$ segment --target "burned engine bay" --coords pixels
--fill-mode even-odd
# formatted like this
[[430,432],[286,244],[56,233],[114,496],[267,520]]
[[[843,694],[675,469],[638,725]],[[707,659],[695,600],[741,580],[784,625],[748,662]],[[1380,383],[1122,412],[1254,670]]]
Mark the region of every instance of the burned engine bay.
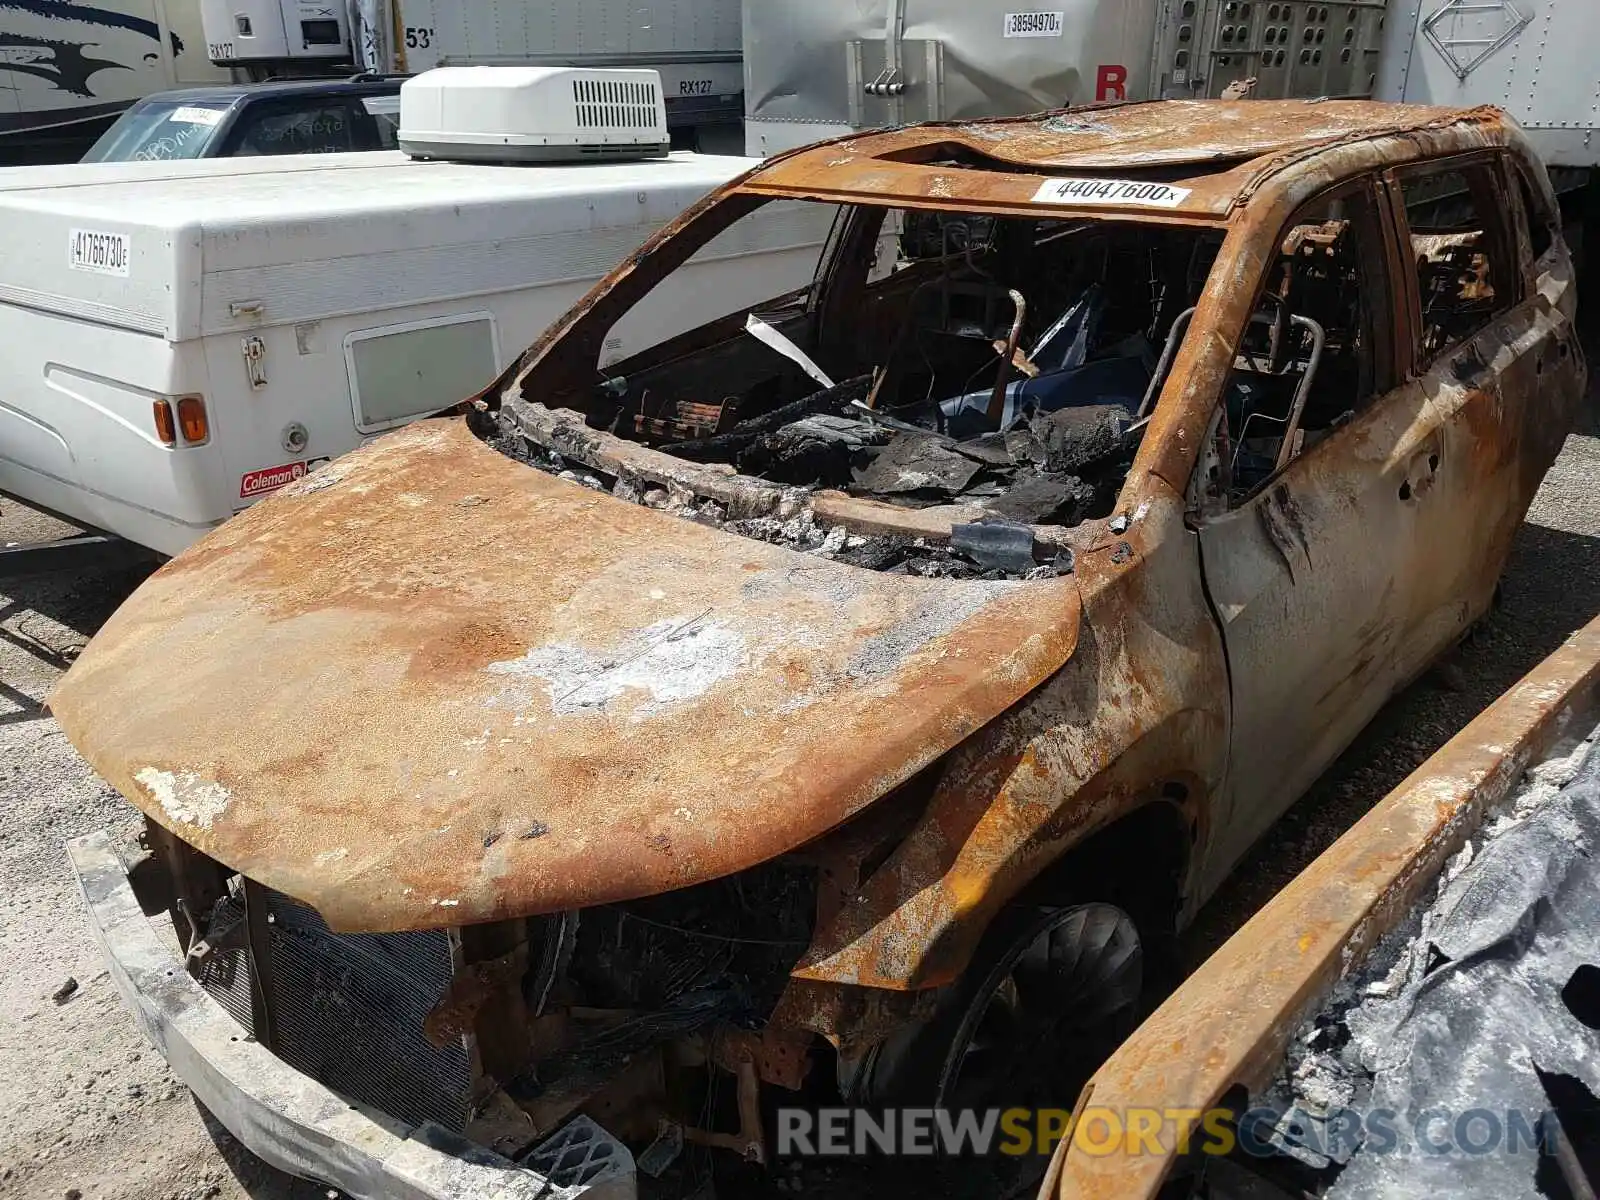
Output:
[[760,1163],[767,1154],[758,1104],[762,1084],[799,1091],[813,1068],[809,1031],[767,1025],[792,969],[810,940],[819,896],[815,863],[780,859],[717,881],[642,900],[474,926],[377,935],[336,933],[308,906],[228,870],[150,822],[139,856],[171,865],[142,876],[146,904],[169,909],[187,969],[252,1038],[308,1077],[411,1125],[432,1124],[528,1165],[553,1133],[582,1115],[639,1148],[667,1136],[668,1144],[639,1163],[647,1175],[666,1172],[688,1142]]
[[[479,430],[496,447],[545,471],[740,534],[875,570],[931,577],[1044,578],[1072,570],[1072,527],[1111,515],[1157,392],[1221,242],[1219,231],[1182,226],[898,213],[861,207],[840,252],[811,289],[696,329],[618,364],[592,387],[551,390],[537,367]],[[635,454],[614,453],[620,442],[634,443]]]

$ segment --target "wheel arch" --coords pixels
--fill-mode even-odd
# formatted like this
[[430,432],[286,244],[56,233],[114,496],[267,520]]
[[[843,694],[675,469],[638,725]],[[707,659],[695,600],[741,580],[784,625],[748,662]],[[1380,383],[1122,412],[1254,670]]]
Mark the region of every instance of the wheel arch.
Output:
[[[1169,938],[1177,933],[1201,825],[1191,802],[1197,785],[1191,780],[1175,778],[1159,783],[1123,813],[1069,846],[1014,897],[1013,904],[1055,906],[1101,901],[1115,905],[1132,915],[1144,938]],[[1129,862],[1138,863],[1137,872],[1126,869]]]
[[1077,747],[1046,747],[1035,741],[981,770],[958,771],[955,787],[948,773],[919,820],[886,861],[834,913],[792,974],[796,981],[912,992],[947,985],[961,975],[990,924],[1020,897],[1054,894],[1124,903],[1145,929],[1167,935],[1173,932],[1205,832],[1211,788],[1191,764],[1205,759],[1196,749],[1214,741],[1218,720],[1202,709],[1179,711],[1114,755],[1088,778],[1071,779]]

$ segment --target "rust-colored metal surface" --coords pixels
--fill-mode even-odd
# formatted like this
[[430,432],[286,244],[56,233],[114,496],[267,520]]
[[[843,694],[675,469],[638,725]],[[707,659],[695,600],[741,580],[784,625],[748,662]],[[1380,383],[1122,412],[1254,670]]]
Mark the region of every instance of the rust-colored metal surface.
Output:
[[[1492,110],[1461,110],[1357,101],[1174,101],[1107,106],[968,124],[932,124],[847,138],[777,159],[737,186],[745,192],[860,198],[874,196],[895,203],[965,202],[1037,211],[1039,205],[1104,215],[1108,209],[1150,218],[1163,213],[1146,203],[1075,205],[1069,200],[1042,202],[1037,193],[1047,177],[1075,172],[1136,178],[1153,169],[1167,169],[1166,179],[1188,192],[1168,210],[1173,217],[1225,217],[1264,160],[1304,155],[1328,146],[1464,122],[1500,123]],[[1004,167],[1032,168],[1036,173],[983,169],[984,158]]]
[[1191,192],[1173,207],[1139,207],[1139,219],[1220,225],[1227,231],[1110,520],[1034,533],[1076,553],[1074,577],[1023,585],[881,575],[740,538],[559,481],[478,444],[462,425],[431,423],[384,439],[239,518],[161,572],[114,618],[65,679],[52,703],[87,758],[147,812],[231,867],[316,905],[336,928],[390,929],[456,924],[658,893],[738,870],[815,840],[936,761],[932,793],[881,865],[825,892],[814,937],[780,1006],[779,1023],[851,1043],[915,1009],[900,998],[956,979],[996,911],[1102,829],[1156,807],[1182,847],[1177,905],[1191,914],[1302,781],[1260,768],[1256,745],[1309,772],[1483,611],[1513,531],[1572,416],[1578,357],[1546,353],[1570,337],[1571,279],[1524,279],[1518,307],[1484,328],[1476,375],[1448,357],[1421,371],[1411,341],[1420,321],[1410,250],[1384,233],[1394,379],[1367,407],[1287,466],[1274,486],[1202,513],[1190,485],[1242,337],[1292,218],[1315,196],[1411,160],[1503,148],[1533,163],[1519,132],[1498,114],[1340,101],[1120,105],[983,124],[925,126],[843,139],[775,159],[685,213],[597,286],[483,397],[526,441],[608,475],[684,491],[740,515],[786,515],[799,503],[824,525],[938,540],[974,513],[955,504],[917,510],[832,492],[809,494],[643,446],[587,424],[581,409],[609,328],[701,246],[775,195],[973,211],[1128,218],[1129,210],[1037,200],[1042,180],[1068,172],[1159,172]]
[[[1205,604],[1192,543],[1183,530],[1181,505],[1154,480],[1123,535],[1097,525],[1098,541],[1078,556],[1086,616],[1076,652],[1068,667],[952,755],[924,814],[888,860],[817,932],[812,946],[793,973],[797,981],[828,981],[881,988],[923,988],[951,982],[964,969],[990,917],[1063,852],[1143,805],[1158,801],[1170,784],[1185,784],[1184,828],[1196,824],[1206,799],[1222,782],[1226,741],[1226,669],[1221,645]],[[795,1022],[831,1032],[797,1006]]]
[[741,1063],[752,1062],[761,1081],[797,1091],[801,1089],[813,1063],[808,1053],[811,1038],[770,1027],[759,1032],[726,1026],[714,1030],[710,1037],[709,1056],[716,1065],[731,1073],[737,1073]]
[[1079,607],[1076,582],[958,583],[881,575],[745,540],[552,478],[485,447],[458,421],[432,421],[384,438],[231,522],[157,574],[111,619],[54,694],[50,705],[91,765],[158,822],[247,877],[314,904],[334,928],[382,931],[469,923],[665,892],[762,862],[822,834],[981,728],[1062,666],[1076,642]]
[[[1594,620],[1477,717],[1254,916],[1137,1030],[1089,1081],[1079,1105],[1125,1113],[1135,1109],[1174,1113],[1212,1108],[1237,1084],[1257,1091],[1273,1078],[1294,1028],[1406,913],[1447,860],[1557,736],[1592,720],[1600,704],[1600,619]],[[1135,1200],[1156,1195],[1173,1159],[1146,1152],[1085,1154],[1068,1139],[1060,1144],[1052,1171],[1056,1186],[1045,1193],[1066,1200]],[[1177,1124],[1171,1120],[1159,1133],[1163,1148],[1177,1145]]]

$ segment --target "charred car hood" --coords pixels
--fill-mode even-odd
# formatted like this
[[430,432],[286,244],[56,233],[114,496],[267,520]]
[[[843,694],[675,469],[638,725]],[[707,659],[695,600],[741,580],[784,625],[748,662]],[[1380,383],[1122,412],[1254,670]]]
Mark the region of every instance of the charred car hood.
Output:
[[460,421],[427,421],[381,439],[241,515],[156,573],[112,618],[61,682],[49,705],[87,761],[150,817],[236,871],[315,906],[335,929],[382,931],[468,923],[631,898],[701,882],[772,858],[824,833],[960,742],[1062,666],[1075,645],[1081,604],[1071,579],[1026,583],[955,582],[885,575],[758,543],[554,478],[482,445]]

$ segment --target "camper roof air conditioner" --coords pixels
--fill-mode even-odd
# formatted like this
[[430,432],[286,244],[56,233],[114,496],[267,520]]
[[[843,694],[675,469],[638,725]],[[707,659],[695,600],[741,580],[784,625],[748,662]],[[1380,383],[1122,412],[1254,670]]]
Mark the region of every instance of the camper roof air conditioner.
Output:
[[655,70],[482,66],[436,68],[404,82],[401,91],[400,147],[413,157],[474,161],[589,161],[660,157],[670,150],[661,80]]

